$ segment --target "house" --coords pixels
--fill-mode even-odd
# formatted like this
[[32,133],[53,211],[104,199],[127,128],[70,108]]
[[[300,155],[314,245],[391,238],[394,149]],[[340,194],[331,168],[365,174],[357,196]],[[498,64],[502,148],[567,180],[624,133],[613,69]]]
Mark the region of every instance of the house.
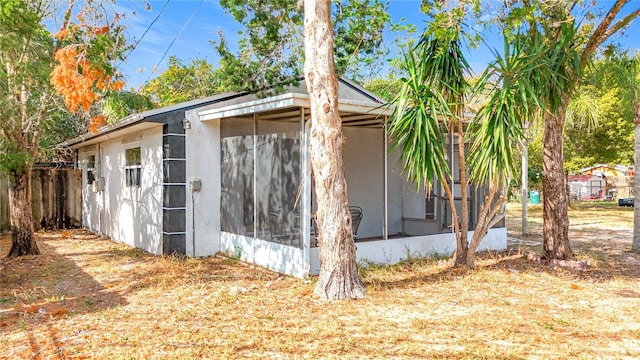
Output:
[[593,166],[581,169],[578,171],[580,175],[589,176],[596,176],[603,180],[606,184],[606,195],[607,199],[624,198],[633,197],[633,190],[634,176],[635,172],[632,166],[617,165],[611,166],[603,164],[598,164]]
[[596,165],[585,168],[578,170],[579,175],[590,175],[610,177],[619,176],[633,176],[634,172],[633,167],[630,167],[622,165],[615,165],[611,166],[604,164],[596,164]]
[[[102,128],[98,134],[89,134],[67,141],[66,145],[76,150],[83,177],[83,226],[93,231],[155,254],[183,253],[189,256],[202,257],[222,252],[273,270],[300,277],[318,273],[320,266],[313,231],[312,215],[316,206],[313,190],[308,148],[310,125],[310,104],[305,85],[301,84],[276,95],[261,99],[250,93],[228,93],[132,115],[115,124]],[[409,256],[426,256],[432,254],[451,254],[455,249],[455,237],[451,230],[451,212],[444,192],[437,188],[429,193],[406,180],[401,174],[398,152],[389,152],[384,121],[391,113],[378,98],[351,81],[339,79],[339,106],[345,140],[343,156],[350,204],[362,208],[362,217],[357,232],[357,259],[374,263],[395,263]],[[506,228],[502,224],[489,231],[479,248],[497,250],[506,248]],[[484,190],[473,186],[467,199],[455,199],[457,205],[466,200],[471,209],[471,225],[475,224]],[[457,160],[457,140],[452,138],[453,148],[450,155]],[[459,184],[454,184],[454,194],[460,194]]]
[[571,200],[598,200],[607,198],[607,184],[606,179],[600,176],[590,175],[569,175],[567,180],[570,191]]

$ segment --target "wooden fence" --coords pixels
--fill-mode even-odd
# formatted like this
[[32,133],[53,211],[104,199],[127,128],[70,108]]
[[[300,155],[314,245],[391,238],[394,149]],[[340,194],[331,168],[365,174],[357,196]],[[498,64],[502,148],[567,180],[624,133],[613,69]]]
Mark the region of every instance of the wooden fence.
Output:
[[5,230],[9,228],[9,208],[8,187],[8,181],[6,177],[0,175],[0,232]]
[[[32,172],[31,182],[32,198],[32,207],[34,226],[34,230],[47,229],[59,229],[77,227],[81,226],[81,170],[62,168],[36,167]],[[9,229],[9,206],[8,189],[9,183],[6,177],[0,177],[0,231]]]

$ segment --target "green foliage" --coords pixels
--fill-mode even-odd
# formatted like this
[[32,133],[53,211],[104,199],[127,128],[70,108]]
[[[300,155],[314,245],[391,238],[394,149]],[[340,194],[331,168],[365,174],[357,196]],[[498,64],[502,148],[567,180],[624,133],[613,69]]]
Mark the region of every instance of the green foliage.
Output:
[[[168,68],[157,77],[149,82],[143,89],[143,93],[159,106],[165,106],[212,95],[219,93],[226,90],[234,90],[223,88],[222,81],[220,75],[224,73],[219,70],[213,70],[213,66],[204,59],[192,59],[189,63],[183,64],[176,56],[171,56],[168,61]],[[141,98],[134,101],[138,110],[142,109],[146,107],[145,100]]]
[[565,125],[564,144],[565,162],[566,170],[572,173],[580,169],[599,163],[612,164],[633,164],[634,131],[633,112],[634,89],[640,89],[640,83],[633,71],[638,71],[633,65],[632,59],[623,51],[614,47],[608,47],[603,57],[596,59],[583,78],[580,87],[580,93],[585,94],[589,105],[598,104],[598,123],[593,126],[586,128],[568,120]]
[[543,96],[540,92],[540,86],[548,86],[547,80],[548,76],[543,67],[544,51],[539,42],[531,42],[523,37],[510,38],[505,35],[503,55],[494,51],[495,60],[491,63],[476,84],[476,93],[488,88],[489,97],[486,104],[480,108],[468,131],[471,144],[470,167],[471,175],[477,182],[486,183],[491,178],[513,178],[515,173],[516,151],[524,138],[523,125],[535,117],[537,109],[542,106]]
[[40,22],[41,18],[35,7],[23,0],[0,0],[0,151],[0,166],[3,170],[13,174],[22,174],[27,171],[38,152],[39,123],[44,117],[45,99],[51,89],[48,79],[52,58],[53,43],[51,38]]
[[[419,185],[423,184],[430,189],[434,180],[441,182],[450,177],[451,173],[446,157],[447,132],[449,121],[459,121],[461,101],[467,86],[463,76],[469,69],[460,51],[459,38],[449,32],[436,32],[428,28],[415,48],[409,49],[405,55],[404,68],[407,72],[407,76],[400,79],[402,84],[401,90],[393,101],[395,107],[389,123],[389,135],[393,142],[392,150],[401,149],[403,166],[409,180]],[[450,31],[459,31],[458,27]]]
[[390,121],[389,132],[395,144],[393,148],[401,148],[404,169],[411,181],[425,184],[429,189],[434,179],[442,182],[451,177],[446,158],[446,132],[456,129],[453,125],[469,116],[463,111],[467,103],[473,102],[473,98],[489,94],[488,103],[482,107],[461,137],[471,144],[468,160],[472,178],[479,183],[488,183],[490,179],[500,179],[503,184],[513,175],[516,151],[523,139],[523,124],[541,104],[538,86],[548,83],[548,77],[539,76],[541,59],[549,53],[528,54],[531,44],[522,36],[513,40],[505,38],[504,58],[496,52],[496,60],[475,84],[473,89],[467,81],[470,71],[460,45],[464,34],[459,23],[464,17],[462,12],[454,12],[453,15],[439,17],[426,29],[417,46],[406,53],[404,67],[408,76],[401,78],[401,88],[393,102],[395,109]]
[[[302,74],[304,60],[302,36],[303,14],[297,0],[284,0],[259,2],[244,0],[221,0],[220,5],[244,26],[238,46],[238,55],[229,50],[224,36],[220,33],[220,40],[213,43],[220,56],[221,71],[218,75],[225,88],[233,91],[257,89],[264,90],[276,85],[276,90],[288,84],[297,83]],[[332,15],[335,37],[335,59],[337,76],[345,75],[359,81],[364,73],[373,71],[375,63],[386,55],[388,50],[381,46],[384,31],[391,23],[386,4],[379,0],[341,1],[332,3]]]
[[114,122],[134,113],[138,113],[142,111],[152,109],[154,105],[150,98],[144,95],[129,91],[120,91],[116,92],[112,92],[102,99],[101,105],[103,114],[107,116],[109,122]]
[[386,78],[379,77],[371,80],[364,84],[364,88],[372,92],[387,102],[391,102],[400,92],[402,87],[402,83],[401,79],[394,77],[396,76],[392,74]]
[[[53,150],[54,146],[64,139],[75,136],[82,127],[81,116],[74,116],[60,106],[60,98],[56,96],[50,77],[54,66],[54,52],[62,46],[69,45],[73,48],[77,45],[83,48],[80,61],[88,60],[93,62],[112,79],[115,74],[109,63],[125,50],[120,27],[95,26],[107,16],[98,8],[104,10],[102,1],[88,1],[78,15],[79,25],[74,25],[70,21],[65,28],[55,36],[48,31],[46,26],[52,24],[52,16],[66,13],[65,21],[70,19],[73,11],[72,3],[49,2],[42,0],[0,0],[0,130],[1,168],[13,174],[23,174],[38,158],[47,161],[58,158]],[[75,74],[82,70],[75,61],[69,72]]]
[[[444,39],[452,35],[451,29],[471,23],[482,14],[481,0],[461,0],[449,2],[437,0],[423,0],[421,7],[422,12],[426,14],[428,18],[430,36],[434,33],[437,38]],[[480,34],[476,31],[458,31],[454,36],[462,36],[464,41],[471,47],[476,47],[481,39]]]
[[29,153],[13,142],[3,141],[0,145],[0,172],[4,172],[13,175],[21,175],[27,173],[31,166],[33,159]]
[[82,124],[75,116],[61,109],[56,111],[52,111],[47,118],[43,119],[40,125],[42,135],[40,141],[40,147],[42,154],[37,158],[46,161],[52,161],[57,158],[58,154],[56,152],[55,146],[67,139],[73,138],[79,134],[82,128]]
[[333,16],[334,29],[335,65],[338,76],[346,75],[358,81],[367,76],[366,69],[376,70],[376,62],[387,54],[387,49],[382,47],[383,37],[383,30],[392,22],[387,10],[387,4],[379,0],[371,1],[337,1],[333,3],[334,7]]
[[568,106],[565,121],[565,126],[572,126],[587,131],[596,127],[600,121],[601,113],[601,108],[598,99],[594,94],[594,90],[587,85],[582,85],[577,89]]

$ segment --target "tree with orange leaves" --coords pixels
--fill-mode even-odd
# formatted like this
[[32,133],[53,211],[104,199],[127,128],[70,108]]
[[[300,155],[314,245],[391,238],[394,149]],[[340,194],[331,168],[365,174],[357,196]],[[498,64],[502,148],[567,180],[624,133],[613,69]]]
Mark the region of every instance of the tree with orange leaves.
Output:
[[[109,12],[101,0],[84,0],[80,9],[73,0],[64,2],[45,0],[0,0],[0,170],[9,177],[10,216],[12,235],[12,246],[8,256],[18,256],[40,253],[33,237],[33,222],[31,210],[30,176],[32,165],[41,152],[41,130],[55,128],[48,123],[59,118],[58,113],[63,110],[57,105],[61,95],[69,113],[88,113],[92,105],[110,91],[119,90],[123,85],[111,63],[120,58],[125,50],[125,42],[117,23],[119,16]],[[57,6],[66,5],[61,28],[54,36],[45,25],[55,23],[49,16],[62,13]]]
[[[88,113],[92,105],[99,100],[109,92],[122,90],[124,83],[112,64],[113,60],[122,58],[126,47],[121,27],[115,24],[120,16],[112,16],[112,24],[102,25],[103,19],[109,19],[107,14],[100,13],[90,6],[96,2],[90,2],[76,15],[77,22],[71,22],[75,1],[70,1],[61,27],[55,35],[56,43],[54,54],[55,64],[50,76],[52,84],[58,94],[63,96],[67,109],[72,112],[81,111]],[[90,130],[95,133],[99,127],[106,124],[106,118],[100,115],[93,118],[89,126]]]

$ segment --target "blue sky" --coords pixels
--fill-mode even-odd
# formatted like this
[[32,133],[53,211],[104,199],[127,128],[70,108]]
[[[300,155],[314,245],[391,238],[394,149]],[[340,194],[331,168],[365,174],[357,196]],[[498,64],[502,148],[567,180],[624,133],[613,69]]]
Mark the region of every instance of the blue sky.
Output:
[[[128,36],[132,44],[140,40],[134,50],[129,53],[126,61],[119,66],[119,70],[124,73],[127,80],[127,88],[140,86],[157,75],[154,69],[161,72],[165,69],[168,57],[173,54],[185,62],[192,58],[198,57],[208,59],[212,64],[217,65],[217,55],[208,40],[219,40],[218,32],[221,31],[231,46],[238,41],[240,28],[231,16],[224,13],[216,0],[147,0],[152,10],[146,11],[144,2],[140,0],[117,1],[116,11],[127,14],[123,22],[127,29]],[[405,17],[405,23],[415,24],[420,31],[425,25],[426,17],[419,11],[421,0],[390,0],[390,13],[395,23]],[[483,45],[470,53],[468,59],[474,71],[480,72],[492,57],[486,46]],[[625,34],[614,39],[628,47],[640,50],[640,18]],[[502,39],[495,34],[487,34],[489,46],[502,47]],[[605,6],[610,5],[611,1],[599,1],[598,5]],[[633,0],[634,8],[640,5],[640,0]]]

